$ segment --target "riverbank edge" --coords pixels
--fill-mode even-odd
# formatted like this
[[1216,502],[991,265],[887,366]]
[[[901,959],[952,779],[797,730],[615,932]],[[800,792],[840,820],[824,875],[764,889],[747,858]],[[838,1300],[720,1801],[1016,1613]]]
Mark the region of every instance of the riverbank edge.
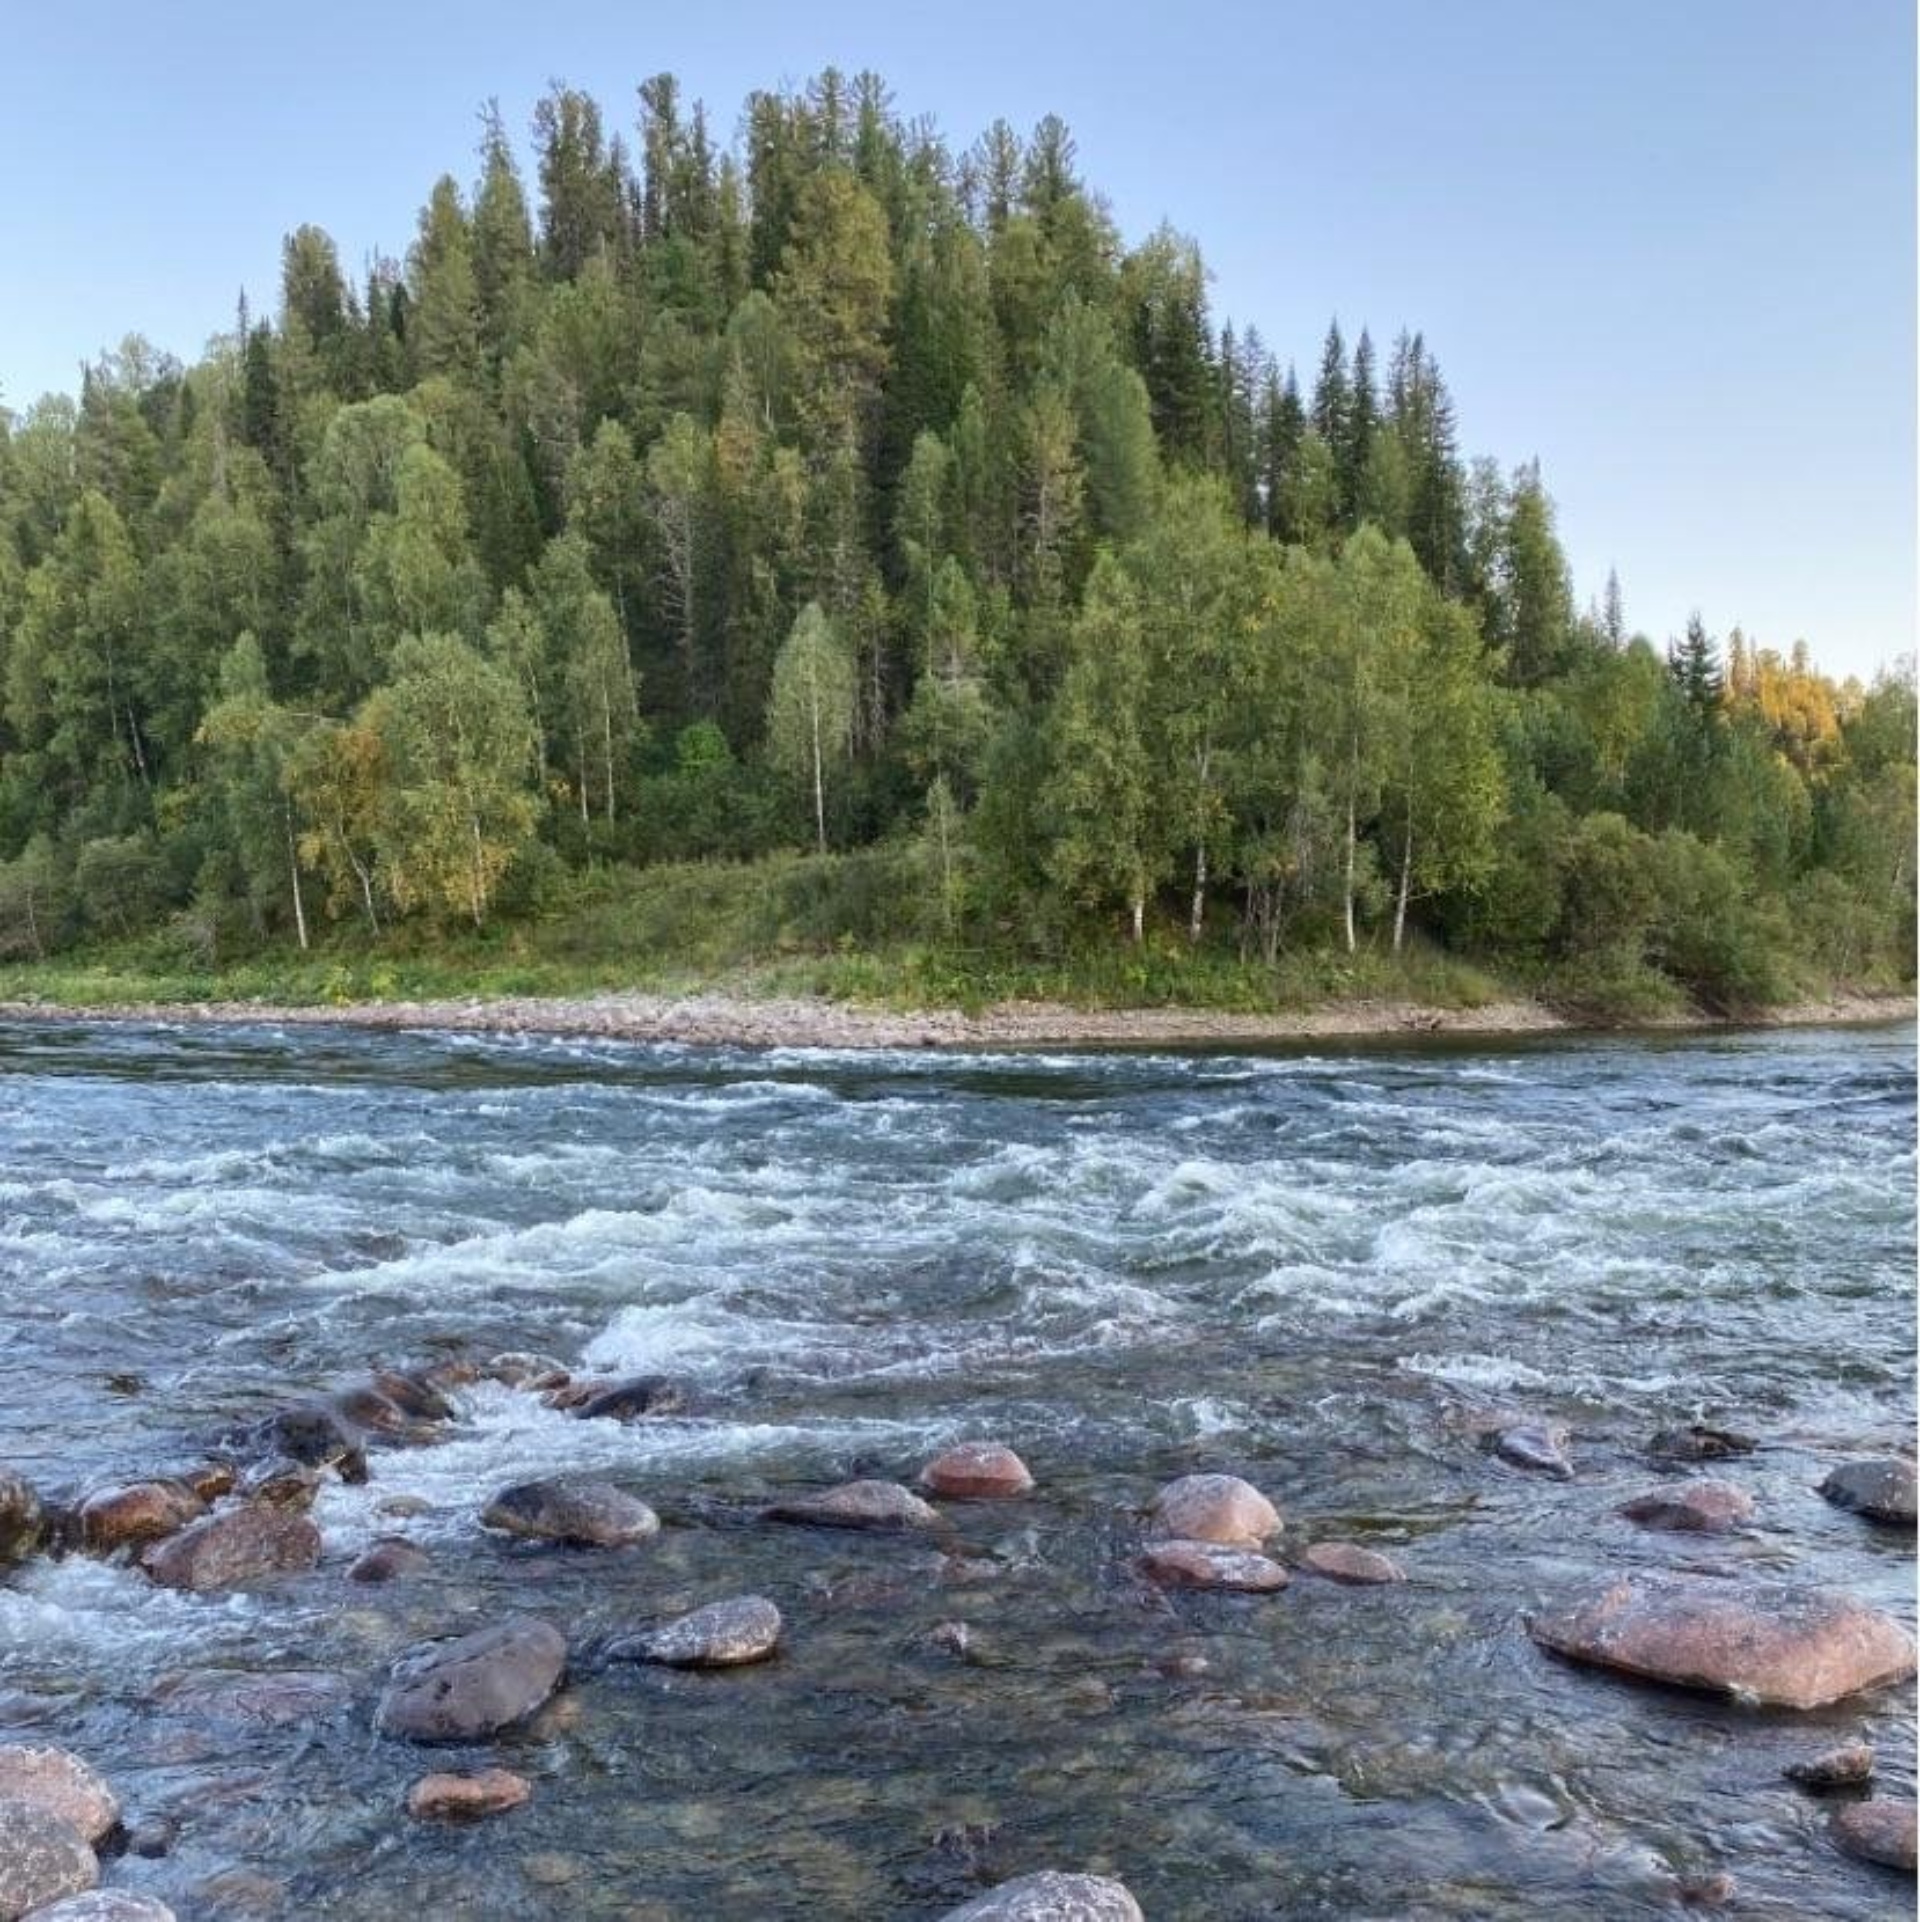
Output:
[[1532,1000],[1508,998],[1469,1008],[1443,1008],[1396,1000],[1350,1000],[1297,1011],[1247,1015],[1186,1006],[1091,1009],[1046,1002],[1007,1002],[973,1014],[950,1008],[904,1013],[812,996],[754,998],[725,992],[665,993],[610,991],[586,995],[362,1001],[314,1006],[239,1000],[70,1004],[37,1000],[0,1000],[0,1019],[35,1021],[352,1027],[388,1031],[430,1031],[740,1047],[851,1049],[1259,1045],[1302,1041],[1437,1036],[1471,1039],[1553,1034],[1733,1031],[1737,1029],[1889,1024],[1916,1017],[1914,995],[1850,993],[1727,1018],[1696,1012],[1621,1025],[1580,1020]]

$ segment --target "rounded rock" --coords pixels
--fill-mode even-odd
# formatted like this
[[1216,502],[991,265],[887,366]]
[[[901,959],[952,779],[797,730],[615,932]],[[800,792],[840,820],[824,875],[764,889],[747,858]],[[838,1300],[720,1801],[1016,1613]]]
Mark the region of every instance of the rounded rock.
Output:
[[99,1870],[94,1851],[78,1828],[40,1805],[0,1799],[0,1922],[13,1922],[65,1897],[82,1893],[96,1886]]
[[60,1747],[31,1745],[0,1745],[0,1802],[10,1801],[36,1807],[70,1824],[89,1844],[97,1844],[118,1822],[120,1809],[117,1797],[102,1776],[85,1760]]
[[447,1642],[417,1650],[399,1659],[375,1713],[378,1732],[421,1743],[470,1741],[487,1737],[532,1715],[554,1693],[566,1666],[566,1641],[548,1622],[522,1616]]
[[1914,1463],[1903,1458],[1891,1457],[1845,1464],[1833,1470],[1821,1484],[1819,1493],[1836,1505],[1888,1525],[1914,1528],[1916,1521],[1916,1475]]
[[347,1570],[348,1579],[362,1583],[381,1583],[421,1573],[431,1567],[431,1558],[425,1550],[403,1537],[385,1537],[375,1541]]
[[407,1792],[406,1805],[408,1813],[417,1819],[475,1820],[503,1813],[527,1803],[533,1790],[528,1779],[497,1766],[473,1774],[435,1773],[416,1781]]
[[1574,1472],[1567,1450],[1569,1431],[1560,1423],[1526,1422],[1500,1429],[1493,1439],[1494,1453],[1510,1465],[1563,1480],[1571,1480]]
[[682,1385],[659,1375],[642,1375],[605,1384],[594,1384],[586,1397],[570,1408],[578,1419],[610,1419],[623,1422],[674,1415],[685,1411],[689,1401]]
[[1163,1539],[1257,1549],[1283,1526],[1276,1507],[1252,1484],[1236,1476],[1205,1472],[1180,1478],[1162,1487],[1149,1513],[1155,1535]]
[[122,1547],[143,1545],[166,1538],[207,1514],[207,1503],[185,1482],[151,1480],[94,1492],[82,1500],[77,1517],[81,1547],[92,1553],[105,1554]]
[[1724,1533],[1753,1518],[1754,1500],[1745,1490],[1724,1481],[1699,1480],[1653,1491],[1626,1503],[1618,1511],[1622,1517],[1649,1529],[1678,1532]]
[[47,1906],[33,1910],[26,1922],[176,1922],[175,1910],[156,1898],[123,1890],[95,1888],[89,1891],[63,1898]]
[[518,1484],[497,1492],[481,1515],[481,1525],[522,1539],[585,1547],[621,1547],[637,1544],[659,1533],[659,1518],[648,1505],[609,1483],[582,1479],[562,1478]]
[[1817,1791],[1861,1785],[1872,1780],[1876,1764],[1875,1752],[1868,1743],[1856,1742],[1836,1746],[1788,1766],[1782,1771],[1785,1778],[1806,1789]]
[[1045,1871],[1011,1880],[948,1912],[940,1922],[1144,1922],[1142,1911],[1129,1890],[1119,1881],[1091,1875]]
[[1838,1809],[1829,1820],[1829,1832],[1836,1844],[1849,1855],[1911,1874],[1916,1870],[1916,1804],[1882,1798],[1873,1798]]
[[861,1479],[814,1496],[798,1497],[769,1506],[764,1512],[769,1520],[843,1528],[889,1529],[926,1528],[939,1524],[939,1512],[899,1483]]
[[204,1518],[147,1549],[139,1564],[156,1585],[198,1592],[229,1587],[312,1569],[319,1560],[322,1545],[319,1531],[308,1518],[260,1502]]
[[1312,1544],[1304,1553],[1303,1563],[1316,1573],[1339,1582],[1355,1585],[1393,1584],[1406,1581],[1405,1573],[1398,1563],[1388,1556],[1352,1543],[1329,1541]]
[[1282,1565],[1254,1551],[1203,1541],[1169,1540],[1149,1544],[1140,1557],[1140,1568],[1154,1580],[1165,1585],[1255,1593],[1274,1592],[1289,1585],[1288,1572]]
[[783,1625],[777,1605],[760,1596],[742,1596],[709,1604],[647,1633],[616,1644],[609,1652],[613,1657],[678,1667],[714,1668],[744,1665],[768,1659],[776,1652]]
[[949,1447],[927,1464],[920,1474],[920,1485],[936,1496],[957,1499],[1008,1499],[1027,1494],[1034,1486],[1033,1477],[1020,1457],[1009,1447],[994,1441],[971,1441]]

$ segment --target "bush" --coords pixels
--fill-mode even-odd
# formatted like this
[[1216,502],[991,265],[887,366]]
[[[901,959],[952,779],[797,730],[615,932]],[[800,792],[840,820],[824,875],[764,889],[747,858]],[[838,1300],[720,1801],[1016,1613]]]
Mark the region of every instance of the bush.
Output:
[[167,902],[170,878],[166,861],[156,843],[147,835],[133,834],[89,841],[81,849],[75,868],[75,891],[82,916],[90,929],[123,937],[154,922]]
[[1720,850],[1681,830],[1668,830],[1654,842],[1651,875],[1658,903],[1650,943],[1653,961],[1711,1011],[1728,1014],[1751,1011],[1781,997],[1787,988],[1781,958],[1788,945],[1787,930],[1777,911],[1754,896],[1747,881]]

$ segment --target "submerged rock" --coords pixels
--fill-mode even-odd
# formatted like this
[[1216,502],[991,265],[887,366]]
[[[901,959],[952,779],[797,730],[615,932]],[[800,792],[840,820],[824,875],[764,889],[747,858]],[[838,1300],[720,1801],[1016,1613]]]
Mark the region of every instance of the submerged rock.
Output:
[[1699,1422],[1659,1430],[1651,1439],[1647,1451],[1657,1459],[1690,1462],[1719,1461],[1752,1455],[1758,1445],[1755,1438]]
[[1012,1449],[993,1441],[963,1442],[945,1450],[925,1466],[920,1475],[921,1485],[936,1496],[959,1499],[1004,1499],[1020,1496],[1033,1489],[1033,1477],[1022,1460]]
[[480,1368],[480,1377],[511,1387],[543,1391],[565,1386],[570,1381],[570,1372],[565,1365],[550,1357],[522,1352],[510,1352],[495,1356]]
[[238,1491],[245,1501],[293,1511],[305,1511],[311,1507],[318,1493],[320,1474],[318,1470],[284,1456],[276,1456],[255,1465],[241,1478]]
[[1916,1806],[1913,1802],[1873,1798],[1837,1809],[1829,1819],[1829,1834],[1841,1849],[1855,1857],[1912,1874],[1916,1868]]
[[403,1537],[394,1536],[377,1539],[347,1570],[349,1580],[371,1584],[382,1583],[423,1572],[431,1567],[431,1557],[419,1546]]
[[536,1618],[521,1616],[448,1642],[413,1651],[397,1662],[376,1710],[375,1725],[380,1733],[421,1743],[470,1741],[490,1736],[532,1715],[553,1694],[565,1669],[566,1640],[551,1625]]
[[1680,1532],[1725,1532],[1753,1518],[1754,1502],[1746,1491],[1724,1481],[1698,1480],[1651,1492],[1626,1503],[1618,1511],[1622,1517],[1650,1529]]
[[1404,1583],[1405,1573],[1398,1563],[1384,1554],[1351,1543],[1330,1541],[1314,1543],[1304,1552],[1303,1563],[1314,1572],[1340,1582],[1357,1585]]
[[166,1538],[207,1513],[207,1503],[186,1483],[167,1480],[151,1480],[98,1491],[85,1497],[76,1513],[80,1545],[91,1553],[106,1554],[124,1546],[141,1545]]
[[1149,1514],[1155,1536],[1185,1543],[1201,1542],[1234,1547],[1257,1548],[1282,1528],[1282,1518],[1272,1503],[1248,1481],[1228,1474],[1204,1473],[1179,1478],[1160,1489]]
[[1513,1466],[1565,1480],[1573,1479],[1574,1470],[1567,1451],[1569,1432],[1565,1426],[1557,1423],[1527,1422],[1499,1429],[1493,1437],[1493,1448],[1498,1457]]
[[1812,1709],[1876,1685],[1906,1679],[1915,1672],[1914,1644],[1895,1621],[1855,1599],[1831,1591],[1703,1578],[1637,1575],[1624,1577],[1559,1611],[1535,1620],[1530,1632],[1537,1643],[1566,1657],[1646,1679],[1725,1693],[1759,1704]]
[[1091,1875],[1044,1871],[1004,1883],[946,1914],[940,1922],[1144,1922],[1142,1911],[1128,1889],[1118,1881]]
[[309,1570],[318,1563],[322,1545],[319,1530],[306,1517],[263,1504],[252,1504],[201,1519],[146,1550],[139,1565],[160,1586],[201,1592]]
[[689,1401],[682,1385],[659,1375],[643,1375],[608,1384],[590,1384],[586,1396],[570,1410],[579,1419],[611,1419],[625,1422],[643,1418],[673,1415],[685,1410]]
[[503,1813],[527,1803],[533,1791],[530,1781],[519,1775],[496,1766],[471,1774],[437,1773],[422,1778],[410,1787],[406,1800],[407,1813],[419,1819],[475,1820]]
[[38,1549],[42,1537],[43,1511],[35,1490],[25,1478],[10,1470],[0,1467],[0,1568],[25,1559]]
[[876,1480],[862,1480],[848,1483],[814,1496],[802,1496],[776,1503],[762,1511],[768,1520],[846,1528],[893,1529],[936,1527],[940,1520],[938,1511],[900,1484]]
[[373,1373],[371,1387],[413,1420],[428,1423],[440,1423],[453,1420],[458,1412],[455,1405],[426,1374],[412,1371],[382,1369]]
[[32,1912],[27,1922],[176,1922],[175,1910],[156,1898],[124,1890],[95,1888],[86,1892],[66,1897]]
[[294,1405],[271,1416],[256,1430],[256,1443],[265,1455],[282,1457],[313,1469],[333,1468],[349,1483],[365,1482],[368,1473],[365,1454],[357,1436],[333,1409],[317,1402]]
[[775,1653],[782,1630],[782,1618],[776,1605],[761,1596],[742,1596],[709,1604],[647,1633],[621,1640],[608,1647],[609,1658],[696,1668],[712,1668],[742,1665],[767,1659]]
[[1876,1761],[1875,1752],[1868,1743],[1856,1742],[1837,1746],[1787,1766],[1783,1771],[1784,1777],[1802,1787],[1815,1791],[1859,1785],[1872,1780]]
[[1900,1457],[1848,1463],[1832,1471],[1821,1484],[1819,1492],[1831,1503],[1880,1522],[1911,1528],[1916,1524],[1916,1471],[1913,1463]]
[[92,1848],[78,1829],[46,1808],[29,1803],[0,1799],[0,1922],[14,1922],[61,1898],[93,1889],[98,1879],[98,1864]]
[[1163,1585],[1251,1592],[1270,1592],[1286,1587],[1290,1578],[1284,1566],[1252,1550],[1207,1541],[1167,1540],[1150,1543],[1139,1557],[1142,1570]]
[[657,1534],[660,1526],[656,1513],[646,1504],[609,1483],[579,1479],[563,1478],[516,1484],[496,1494],[481,1515],[481,1525],[525,1539],[579,1546],[612,1547],[634,1545]]
[[112,1830],[119,1818],[119,1801],[107,1783],[90,1764],[67,1750],[52,1746],[0,1745],[0,1801],[29,1805],[64,1820],[90,1844],[96,1844]]

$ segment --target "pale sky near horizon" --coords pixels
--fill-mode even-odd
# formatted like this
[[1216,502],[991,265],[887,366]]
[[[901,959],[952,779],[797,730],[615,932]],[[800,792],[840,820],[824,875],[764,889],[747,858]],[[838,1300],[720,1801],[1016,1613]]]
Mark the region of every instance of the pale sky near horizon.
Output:
[[1863,675],[1915,644],[1915,22],[1901,0],[1615,0],[1571,6],[1520,0],[1219,1],[1205,9],[984,0],[940,11],[869,0],[712,0],[703,8],[638,0],[369,4],[293,10],[182,0],[172,8],[21,8],[1,27],[0,400],[17,411],[129,331],[187,359],[231,321],[238,289],[272,308],[281,235],[306,220],[328,228],[349,264],[407,249],[418,209],[439,172],[471,178],[479,103],[494,96],[517,131],[552,76],[593,91],[612,125],[631,131],[637,81],[668,68],[729,134],[746,94],[833,66],[882,72],[903,114],[929,116],[956,147],[1002,115],[1021,129],[1057,111],[1130,241],[1166,219],[1199,238],[1214,275],[1215,318],[1250,324],[1309,381],[1329,315],[1385,346],[1402,325],[1424,331],[1454,392],[1466,452],[1542,462],[1583,603],[1618,568],[1630,623],[1663,640],[1697,607],[1717,635],[1737,624],[1770,646],[1806,637],[1822,666]]

